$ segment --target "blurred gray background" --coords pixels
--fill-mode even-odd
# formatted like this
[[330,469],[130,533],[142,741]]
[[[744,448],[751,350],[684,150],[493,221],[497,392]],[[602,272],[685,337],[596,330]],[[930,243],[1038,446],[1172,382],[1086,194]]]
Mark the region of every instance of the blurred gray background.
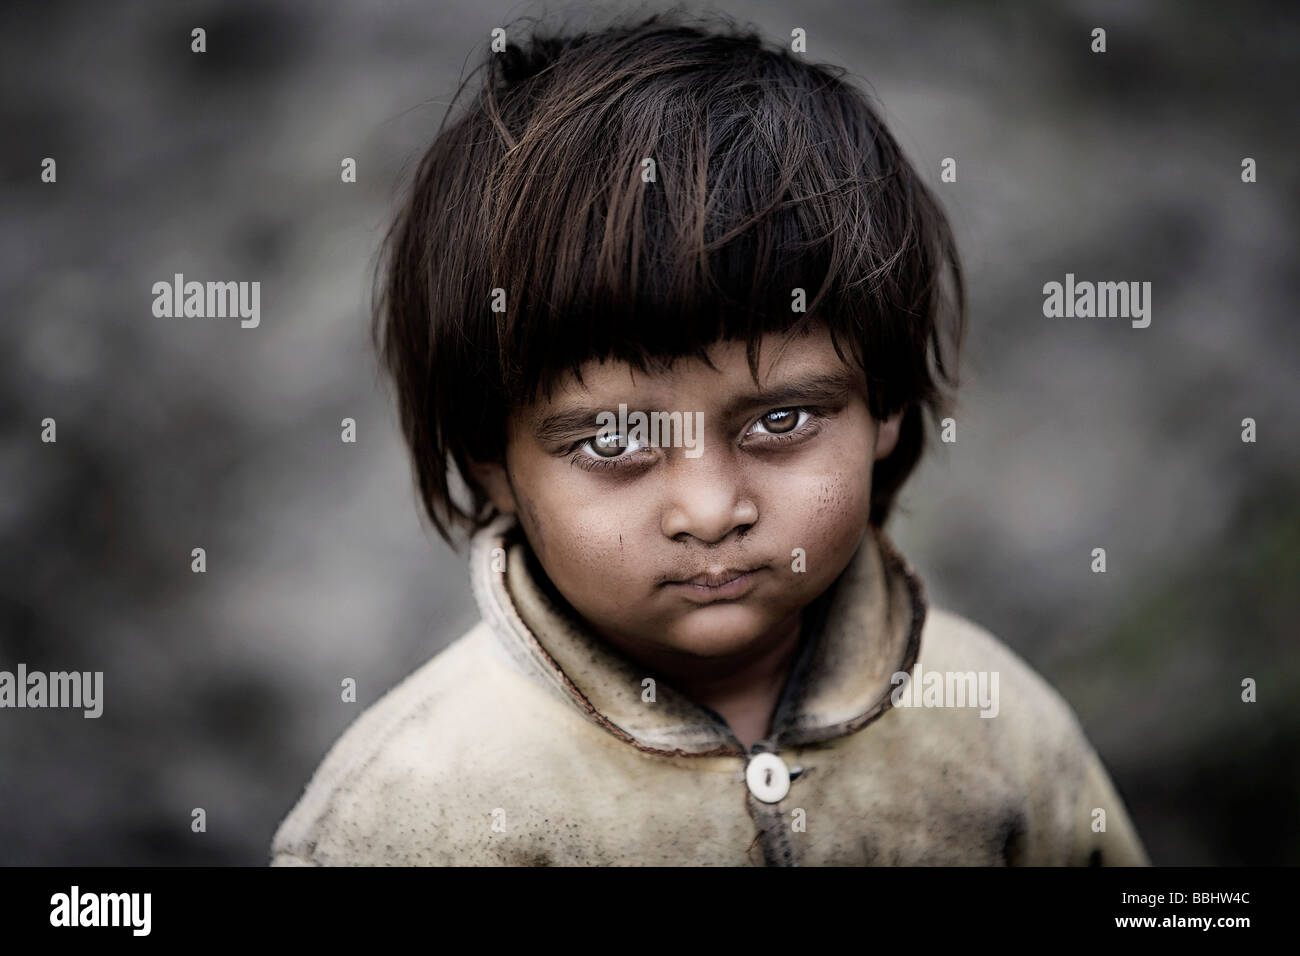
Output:
[[[0,356],[0,668],[104,670],[104,716],[91,721],[72,711],[0,710],[0,862],[8,864],[263,864],[274,829],[329,746],[363,708],[476,620],[464,561],[421,524],[406,457],[366,336],[370,266],[396,200],[469,61],[514,17],[569,9],[497,2],[220,2],[6,4],[0,7],[4,117]],[[938,191],[955,225],[970,278],[972,330],[956,445],[936,445],[889,529],[926,580],[931,598],[994,631],[1065,694],[1106,763],[1156,864],[1300,863],[1300,663],[1296,645],[1300,559],[1297,432],[1296,111],[1300,8],[1194,2],[938,3],[719,3],[777,41],[804,27],[812,59],[847,65],[882,101],[886,122]],[[179,271],[194,279],[261,281],[261,327],[241,330],[236,319],[155,319],[151,286]],[[1080,279],[1152,281],[1152,321],[1044,318],[1042,286],[1070,272]],[[339,421],[355,417],[360,441],[340,443]],[[359,703],[340,702],[340,679],[357,679]],[[40,183],[40,161],[57,158],[58,184]],[[357,159],[359,182],[340,183],[341,158]],[[1241,678],[1257,679],[1259,703],[1240,702]],[[1090,573],[1092,548],[1107,548],[1108,573]],[[1108,53],[1089,52],[1094,26],[1107,28]],[[207,54],[190,53],[192,27],[207,29]],[[207,574],[189,571],[194,546],[207,548]],[[958,182],[938,181],[943,158],[958,160]],[[39,441],[44,417],[57,419],[58,444]],[[1240,161],[1257,160],[1258,183],[1241,182]],[[1258,421],[1258,442],[1241,442],[1242,418]],[[190,832],[192,808],[207,810],[207,832]]]

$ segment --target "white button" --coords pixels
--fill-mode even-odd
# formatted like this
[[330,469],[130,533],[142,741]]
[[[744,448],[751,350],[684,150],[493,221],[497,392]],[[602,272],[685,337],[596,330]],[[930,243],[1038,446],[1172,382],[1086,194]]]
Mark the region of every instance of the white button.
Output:
[[746,781],[749,789],[756,798],[767,803],[777,803],[788,794],[790,787],[790,774],[784,761],[774,753],[763,752],[753,756],[746,769]]

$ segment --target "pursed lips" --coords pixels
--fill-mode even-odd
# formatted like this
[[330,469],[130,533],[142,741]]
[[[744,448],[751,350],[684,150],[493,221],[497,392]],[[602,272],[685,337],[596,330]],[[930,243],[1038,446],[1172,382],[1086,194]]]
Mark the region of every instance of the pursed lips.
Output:
[[703,587],[719,587],[760,568],[754,567],[751,568],[731,568],[717,569],[701,573],[687,579],[679,579],[669,583],[690,584]]

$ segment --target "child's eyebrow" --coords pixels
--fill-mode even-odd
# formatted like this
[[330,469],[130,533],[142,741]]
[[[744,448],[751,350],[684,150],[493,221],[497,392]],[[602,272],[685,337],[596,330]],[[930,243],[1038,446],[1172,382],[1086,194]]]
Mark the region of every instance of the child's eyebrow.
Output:
[[[859,376],[856,371],[846,367],[833,371],[809,373],[760,391],[736,396],[729,401],[723,410],[723,418],[730,418],[747,409],[761,407],[778,407],[797,404],[834,401],[852,390]],[[566,407],[542,418],[533,429],[538,442],[545,443],[580,437],[597,428],[597,416],[603,412],[617,412],[618,402],[604,405],[583,404]],[[630,410],[692,411],[688,409],[667,409],[652,402],[640,402],[624,400]]]

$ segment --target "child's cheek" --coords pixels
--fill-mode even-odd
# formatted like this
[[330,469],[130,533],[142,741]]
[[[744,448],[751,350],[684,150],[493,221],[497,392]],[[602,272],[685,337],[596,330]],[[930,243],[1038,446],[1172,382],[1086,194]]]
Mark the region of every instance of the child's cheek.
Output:
[[807,552],[832,550],[845,539],[855,537],[863,532],[869,515],[870,489],[870,472],[867,468],[837,469],[832,461],[818,468],[816,464],[799,474],[783,476],[781,488],[767,490],[764,503],[760,503],[760,527],[765,518],[773,525],[779,526],[791,549],[801,547]]
[[568,512],[563,517],[549,516],[548,523],[556,533],[546,541],[550,562],[561,568],[560,575],[572,588],[603,593],[617,593],[621,585],[625,594],[631,593],[631,586],[640,583],[637,579],[653,573],[653,569],[642,568],[638,562],[638,555],[645,556],[626,509],[595,507]]

